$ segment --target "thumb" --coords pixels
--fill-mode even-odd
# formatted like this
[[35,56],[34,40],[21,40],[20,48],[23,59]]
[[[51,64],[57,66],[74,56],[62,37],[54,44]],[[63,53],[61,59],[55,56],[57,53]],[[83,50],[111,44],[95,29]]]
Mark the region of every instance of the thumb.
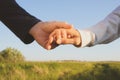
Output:
[[55,25],[58,26],[54,28],[56,29],[63,28],[65,29],[68,29],[73,28],[73,25],[69,24],[66,22],[55,22]]

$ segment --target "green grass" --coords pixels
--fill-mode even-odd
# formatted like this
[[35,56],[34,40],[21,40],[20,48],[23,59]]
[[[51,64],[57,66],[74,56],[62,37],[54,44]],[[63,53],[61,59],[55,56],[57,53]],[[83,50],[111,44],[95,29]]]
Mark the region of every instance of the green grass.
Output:
[[120,80],[120,62],[82,62],[68,61],[64,61],[62,62],[27,62],[11,63],[0,63],[0,80]]

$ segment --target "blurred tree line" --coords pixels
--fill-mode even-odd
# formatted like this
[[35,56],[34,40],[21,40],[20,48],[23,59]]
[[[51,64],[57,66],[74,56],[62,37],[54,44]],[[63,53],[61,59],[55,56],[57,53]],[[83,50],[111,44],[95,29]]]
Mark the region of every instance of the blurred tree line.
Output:
[[12,48],[8,47],[10,48],[7,48],[4,50],[0,52],[0,62],[20,62],[25,60],[24,56],[22,54],[19,50]]

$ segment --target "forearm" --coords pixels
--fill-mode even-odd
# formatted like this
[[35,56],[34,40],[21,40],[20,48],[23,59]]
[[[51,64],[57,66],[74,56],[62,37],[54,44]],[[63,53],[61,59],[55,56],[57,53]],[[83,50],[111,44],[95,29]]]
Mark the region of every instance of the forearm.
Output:
[[16,0],[1,0],[0,3],[0,19],[10,30],[11,28],[11,31],[15,33],[24,43],[29,43],[33,41],[34,40],[32,36],[30,34],[29,36],[29,31],[33,26],[39,22],[41,21],[28,13],[18,5],[15,1]]
[[[92,45],[101,44],[105,44],[111,42],[116,39],[120,36],[120,6],[116,9],[103,20],[97,24],[90,28],[85,30],[80,31],[81,34],[82,32],[81,36],[82,40],[82,46],[85,47],[83,46],[88,46],[92,44]],[[85,38],[88,40],[83,39]]]
[[117,8],[110,14],[102,21],[97,24],[89,29],[91,32],[95,33],[96,36],[94,44],[105,44],[111,42],[116,39],[120,36],[120,6]]

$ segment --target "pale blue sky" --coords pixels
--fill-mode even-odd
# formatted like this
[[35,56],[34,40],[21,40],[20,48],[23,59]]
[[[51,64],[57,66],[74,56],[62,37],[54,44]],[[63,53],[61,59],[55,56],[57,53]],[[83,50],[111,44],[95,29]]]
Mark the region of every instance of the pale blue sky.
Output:
[[[56,20],[61,21],[65,21],[69,23],[74,25],[75,28],[82,29],[90,27],[94,25],[98,22],[103,19],[113,10],[118,6],[120,5],[120,0],[17,0],[18,4],[31,14],[40,19],[43,21],[51,21]],[[77,60],[86,61],[84,60],[91,61],[102,61],[106,60],[115,61],[120,61],[120,39],[116,40],[113,42],[109,44],[103,45],[98,45],[93,47],[87,48],[89,47],[83,48],[77,48],[71,45],[60,46],[53,50],[49,51],[45,50],[34,41],[34,42],[28,45],[25,44],[18,39],[5,25],[0,22],[0,51],[8,47],[12,47],[17,49],[21,51],[28,61],[29,60],[39,60],[43,61],[54,60]]]

